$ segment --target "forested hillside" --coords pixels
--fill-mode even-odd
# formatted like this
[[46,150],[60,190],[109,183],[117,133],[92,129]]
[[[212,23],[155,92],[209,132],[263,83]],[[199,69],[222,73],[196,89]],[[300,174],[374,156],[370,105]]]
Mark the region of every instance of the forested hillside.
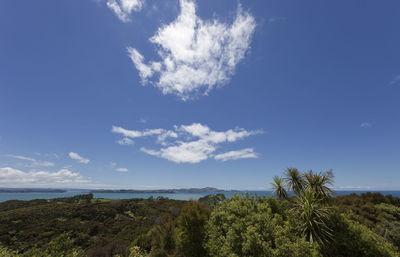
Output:
[[[149,257],[176,256],[186,257],[227,256],[318,256],[385,257],[400,256],[400,199],[390,195],[384,196],[379,193],[371,193],[334,197],[329,185],[333,177],[331,173],[303,173],[291,168],[281,177],[275,177],[273,186],[277,197],[259,197],[252,195],[236,195],[230,199],[225,199],[224,195],[211,195],[196,201],[180,201],[161,198],[118,200],[94,199],[91,194],[62,199],[23,201],[9,201],[0,204],[0,256],[112,256]],[[288,197],[288,191],[296,192],[294,196]]]

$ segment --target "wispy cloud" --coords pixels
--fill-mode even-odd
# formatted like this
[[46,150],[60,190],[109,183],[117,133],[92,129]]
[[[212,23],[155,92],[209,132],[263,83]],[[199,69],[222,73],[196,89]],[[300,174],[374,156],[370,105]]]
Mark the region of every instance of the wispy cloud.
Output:
[[175,94],[185,101],[201,92],[206,95],[214,88],[227,82],[233,74],[236,66],[244,57],[250,46],[251,39],[256,26],[255,18],[239,6],[233,24],[226,24],[216,20],[203,20],[196,15],[196,7],[193,0],[180,0],[181,13],[176,20],[167,25],[162,25],[154,36],[150,38],[150,42],[158,46],[157,52],[162,61],[153,61],[146,63],[141,53],[132,47],[128,47],[128,52],[131,59],[138,71],[143,84],[149,83],[160,89],[165,94]]
[[158,136],[158,140],[159,142],[163,142],[169,137],[177,137],[176,133],[172,131],[168,130],[160,129],[147,129],[143,131],[132,130],[128,130],[121,127],[116,126],[112,126],[112,130],[110,130],[114,133],[118,133],[124,135],[124,138],[121,139],[117,141],[118,144],[123,145],[130,145],[134,144],[134,141],[129,138],[136,138],[148,136],[157,135]]
[[230,160],[234,160],[246,158],[258,158],[258,154],[254,152],[254,149],[252,148],[248,148],[244,149],[235,151],[231,151],[224,153],[216,155],[214,156],[215,160],[219,160],[224,162]]
[[269,23],[284,22],[287,20],[286,17],[278,16],[273,16],[275,17],[270,17],[268,20]]
[[53,162],[43,161],[39,161],[34,158],[18,155],[8,154],[4,156],[6,156],[7,157],[24,161],[27,161],[28,163],[23,165],[23,166],[30,167],[41,167],[39,166],[45,167],[49,167],[54,166],[54,164]]
[[[119,133],[125,136],[142,137],[154,135],[158,135],[155,143],[162,146],[157,150],[149,149],[145,147],[141,147],[140,150],[148,154],[169,160],[170,161],[178,163],[197,163],[212,158],[218,147],[219,147],[224,143],[231,143],[250,136],[262,133],[262,130],[250,131],[241,128],[231,129],[220,132],[211,130],[208,126],[198,123],[194,123],[190,125],[186,125],[174,126],[174,130],[167,130],[163,129],[139,131],[133,130],[129,130],[114,126],[112,130],[115,133]],[[215,159],[222,160],[245,158],[255,158],[255,154],[252,149],[239,150],[238,153],[227,153]],[[146,133],[146,131],[158,131],[158,133]]]
[[69,155],[70,158],[78,161],[80,163],[87,164],[91,161],[88,159],[84,158],[77,153],[73,152],[70,152]]
[[373,125],[369,122],[363,122],[360,124],[360,128],[371,128],[372,126]]
[[108,8],[111,9],[122,22],[130,22],[131,20],[130,16],[133,11],[140,11],[144,3],[144,0],[108,0],[107,3]]
[[398,75],[394,77],[389,83],[390,85],[399,84],[400,84],[400,75]]
[[123,145],[133,145],[134,143],[134,141],[129,138],[125,137],[126,138],[123,138],[117,141],[118,144]]
[[128,172],[128,169],[126,168],[117,168],[116,171],[119,172]]
[[16,169],[9,167],[0,168],[0,186],[10,186],[14,187],[23,186],[52,186],[50,187],[59,186],[67,186],[75,185],[83,183],[88,183],[91,181],[83,178],[79,173],[71,171],[67,169],[62,169],[56,172],[40,171],[32,171],[26,172]]

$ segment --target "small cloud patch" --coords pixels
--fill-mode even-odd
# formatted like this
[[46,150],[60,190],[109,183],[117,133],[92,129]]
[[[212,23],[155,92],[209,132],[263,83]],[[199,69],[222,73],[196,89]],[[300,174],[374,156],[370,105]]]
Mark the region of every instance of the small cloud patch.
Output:
[[128,172],[128,169],[126,168],[117,168],[116,171],[119,172]]
[[88,159],[84,158],[77,153],[73,152],[70,152],[69,155],[70,158],[79,162],[80,163],[87,164],[91,161]]
[[108,0],[106,4],[107,4],[108,8],[112,10],[121,21],[126,23],[131,21],[131,20],[130,16],[133,11],[137,11],[136,12],[140,11],[144,3],[144,0]]
[[244,149],[236,151],[232,151],[216,155],[214,158],[215,160],[219,160],[224,162],[230,160],[234,160],[248,158],[258,158],[258,154],[254,152],[254,149],[252,148],[247,148],[245,149]]
[[373,125],[369,122],[364,122],[360,124],[360,128],[371,128],[372,126]]

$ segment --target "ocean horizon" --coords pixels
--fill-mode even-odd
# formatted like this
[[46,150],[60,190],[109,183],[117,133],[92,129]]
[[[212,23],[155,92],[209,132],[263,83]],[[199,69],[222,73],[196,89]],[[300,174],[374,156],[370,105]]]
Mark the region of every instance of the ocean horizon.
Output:
[[[247,190],[232,190],[230,191],[202,192],[190,193],[186,192],[164,193],[93,193],[94,198],[113,199],[136,199],[141,198],[146,199],[151,197],[155,198],[160,197],[176,200],[197,200],[202,197],[209,195],[213,195],[221,193],[225,195],[227,198],[231,198],[234,194],[245,194],[246,192],[253,195],[262,196],[271,196],[274,194],[269,190],[263,191]],[[21,200],[26,201],[38,199],[47,199],[71,197],[78,195],[90,193],[90,190],[68,190],[64,192],[0,192],[0,202],[3,202],[11,200]],[[335,196],[354,194],[360,194],[369,192],[374,193],[378,192],[384,195],[391,195],[396,197],[400,197],[400,190],[335,190]]]

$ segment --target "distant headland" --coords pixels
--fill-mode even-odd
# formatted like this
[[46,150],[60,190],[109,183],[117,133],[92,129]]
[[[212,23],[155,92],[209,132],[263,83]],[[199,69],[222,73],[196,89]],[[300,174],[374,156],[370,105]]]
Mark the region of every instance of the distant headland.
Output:
[[170,194],[177,193],[201,193],[208,192],[212,193],[217,192],[224,192],[225,190],[215,188],[211,187],[206,187],[202,188],[190,188],[184,189],[186,188],[178,189],[168,189],[148,190],[144,190],[124,189],[107,189],[91,190],[90,193],[139,193],[137,194],[144,193],[172,193]]

